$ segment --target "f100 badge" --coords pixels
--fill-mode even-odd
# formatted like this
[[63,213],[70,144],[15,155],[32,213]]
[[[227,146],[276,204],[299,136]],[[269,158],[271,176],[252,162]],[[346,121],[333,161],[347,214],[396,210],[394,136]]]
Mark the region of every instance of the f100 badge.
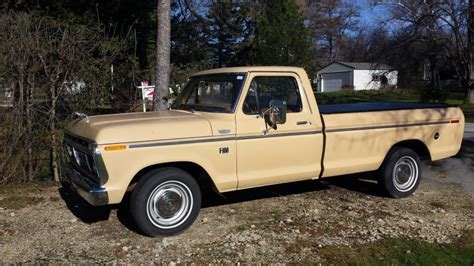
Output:
[[229,153],[229,148],[227,147],[221,147],[220,149],[219,147],[219,152],[220,154],[224,154]]

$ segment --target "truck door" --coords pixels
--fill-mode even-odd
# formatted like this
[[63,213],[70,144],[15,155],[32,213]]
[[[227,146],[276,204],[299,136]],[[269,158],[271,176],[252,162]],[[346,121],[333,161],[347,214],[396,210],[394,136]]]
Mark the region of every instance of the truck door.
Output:
[[[321,161],[323,142],[322,127],[317,116],[312,113],[299,77],[295,74],[289,73],[250,73],[236,115],[237,169],[238,189],[316,178],[320,175],[321,168]],[[267,109],[271,100],[284,100],[287,104],[287,116],[285,124],[277,124],[277,128],[266,131],[265,121],[261,113]]]

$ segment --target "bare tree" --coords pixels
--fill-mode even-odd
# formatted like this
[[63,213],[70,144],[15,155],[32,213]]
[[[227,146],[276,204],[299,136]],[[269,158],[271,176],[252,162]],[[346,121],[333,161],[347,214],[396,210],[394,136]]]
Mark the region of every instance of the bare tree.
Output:
[[470,67],[470,50],[468,46],[467,30],[468,28],[469,4],[467,0],[426,1],[412,1],[392,0],[383,2],[391,7],[392,20],[401,22],[404,26],[405,43],[420,43],[424,45],[424,60],[428,62],[429,67],[431,74],[431,85],[438,90],[439,86],[439,70],[440,66],[446,64],[451,66],[455,70],[460,86],[466,90],[466,100],[468,100],[469,93]]
[[170,42],[171,20],[170,15],[171,9],[170,4],[170,0],[157,0],[157,34],[156,57],[156,73],[154,97],[154,111],[165,110],[166,106],[163,100],[164,97],[169,85],[170,65],[170,48],[171,44]]
[[[33,55],[35,50],[30,41],[33,35],[35,26],[30,17],[24,14],[13,16],[9,14],[4,14],[0,19],[0,35],[2,42],[2,63],[6,65],[3,72],[4,75],[3,80],[10,83],[13,89],[13,107],[11,112],[2,113],[2,126],[6,131],[4,135],[0,157],[0,172],[4,173],[3,178],[8,181],[11,178],[15,178],[15,174],[20,170],[26,181],[31,181],[39,169],[37,164],[38,158],[35,154],[37,148],[33,142],[27,139],[38,135],[38,130],[33,130],[37,125],[37,120],[34,114],[34,97],[37,87],[36,81],[37,81],[38,66],[33,63],[35,59]],[[21,164],[27,166],[22,169]]]
[[340,50],[344,36],[350,31],[356,29],[357,19],[359,15],[355,5],[349,2],[341,0],[320,0],[316,1],[309,1],[305,7],[305,14],[307,18],[309,26],[311,29],[316,43],[317,51],[317,55],[324,64],[338,60],[340,55]]
[[34,41],[37,48],[36,56],[38,57],[45,76],[48,89],[48,101],[49,107],[47,112],[48,116],[48,122],[50,138],[50,156],[51,170],[55,181],[59,181],[58,148],[58,129],[56,121],[56,115],[59,97],[65,92],[67,81],[74,80],[73,76],[79,65],[74,63],[78,58],[77,50],[80,49],[77,45],[81,40],[74,36],[67,27],[60,26],[52,28],[56,31],[53,34],[37,35]]
[[47,161],[54,180],[59,180],[59,155],[61,148],[62,129],[70,120],[74,110],[83,110],[91,106],[103,96],[102,90],[108,91],[108,86],[104,86],[103,73],[107,71],[112,58],[118,51],[104,36],[100,28],[72,25],[52,19],[35,17],[31,14],[11,12],[0,14],[0,80],[12,85],[13,93],[13,108],[0,109],[0,170],[0,183],[32,180],[39,171],[45,171]]

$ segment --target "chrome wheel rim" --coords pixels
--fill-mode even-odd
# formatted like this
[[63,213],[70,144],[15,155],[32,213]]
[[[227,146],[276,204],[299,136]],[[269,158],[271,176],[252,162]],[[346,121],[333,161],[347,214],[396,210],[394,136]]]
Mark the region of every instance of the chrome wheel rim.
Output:
[[415,159],[409,156],[404,156],[399,159],[395,164],[393,171],[392,178],[393,176],[393,182],[396,189],[401,192],[406,192],[411,190],[415,185],[418,178],[419,172],[418,165]]
[[193,200],[191,191],[187,185],[179,181],[170,180],[172,181],[167,181],[161,184],[154,189],[148,198],[146,207],[149,220],[157,227],[163,229],[168,229],[177,227],[186,221],[190,214],[193,206]]

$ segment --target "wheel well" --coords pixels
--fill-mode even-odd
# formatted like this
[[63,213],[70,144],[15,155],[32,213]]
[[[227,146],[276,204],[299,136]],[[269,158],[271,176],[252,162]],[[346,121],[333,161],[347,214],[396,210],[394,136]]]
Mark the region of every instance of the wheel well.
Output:
[[421,160],[431,160],[431,156],[429,151],[427,147],[422,141],[418,140],[406,140],[396,144],[391,148],[397,147],[404,147],[412,149],[415,152],[419,155]]
[[167,167],[173,167],[178,168],[187,172],[196,179],[202,191],[209,191],[211,190],[217,193],[219,193],[213,181],[209,175],[206,170],[199,165],[195,163],[189,162],[174,162],[170,163],[165,163],[153,165],[147,167],[141,170],[134,176],[127,189],[127,191],[132,191],[137,183],[144,174],[151,170]]

